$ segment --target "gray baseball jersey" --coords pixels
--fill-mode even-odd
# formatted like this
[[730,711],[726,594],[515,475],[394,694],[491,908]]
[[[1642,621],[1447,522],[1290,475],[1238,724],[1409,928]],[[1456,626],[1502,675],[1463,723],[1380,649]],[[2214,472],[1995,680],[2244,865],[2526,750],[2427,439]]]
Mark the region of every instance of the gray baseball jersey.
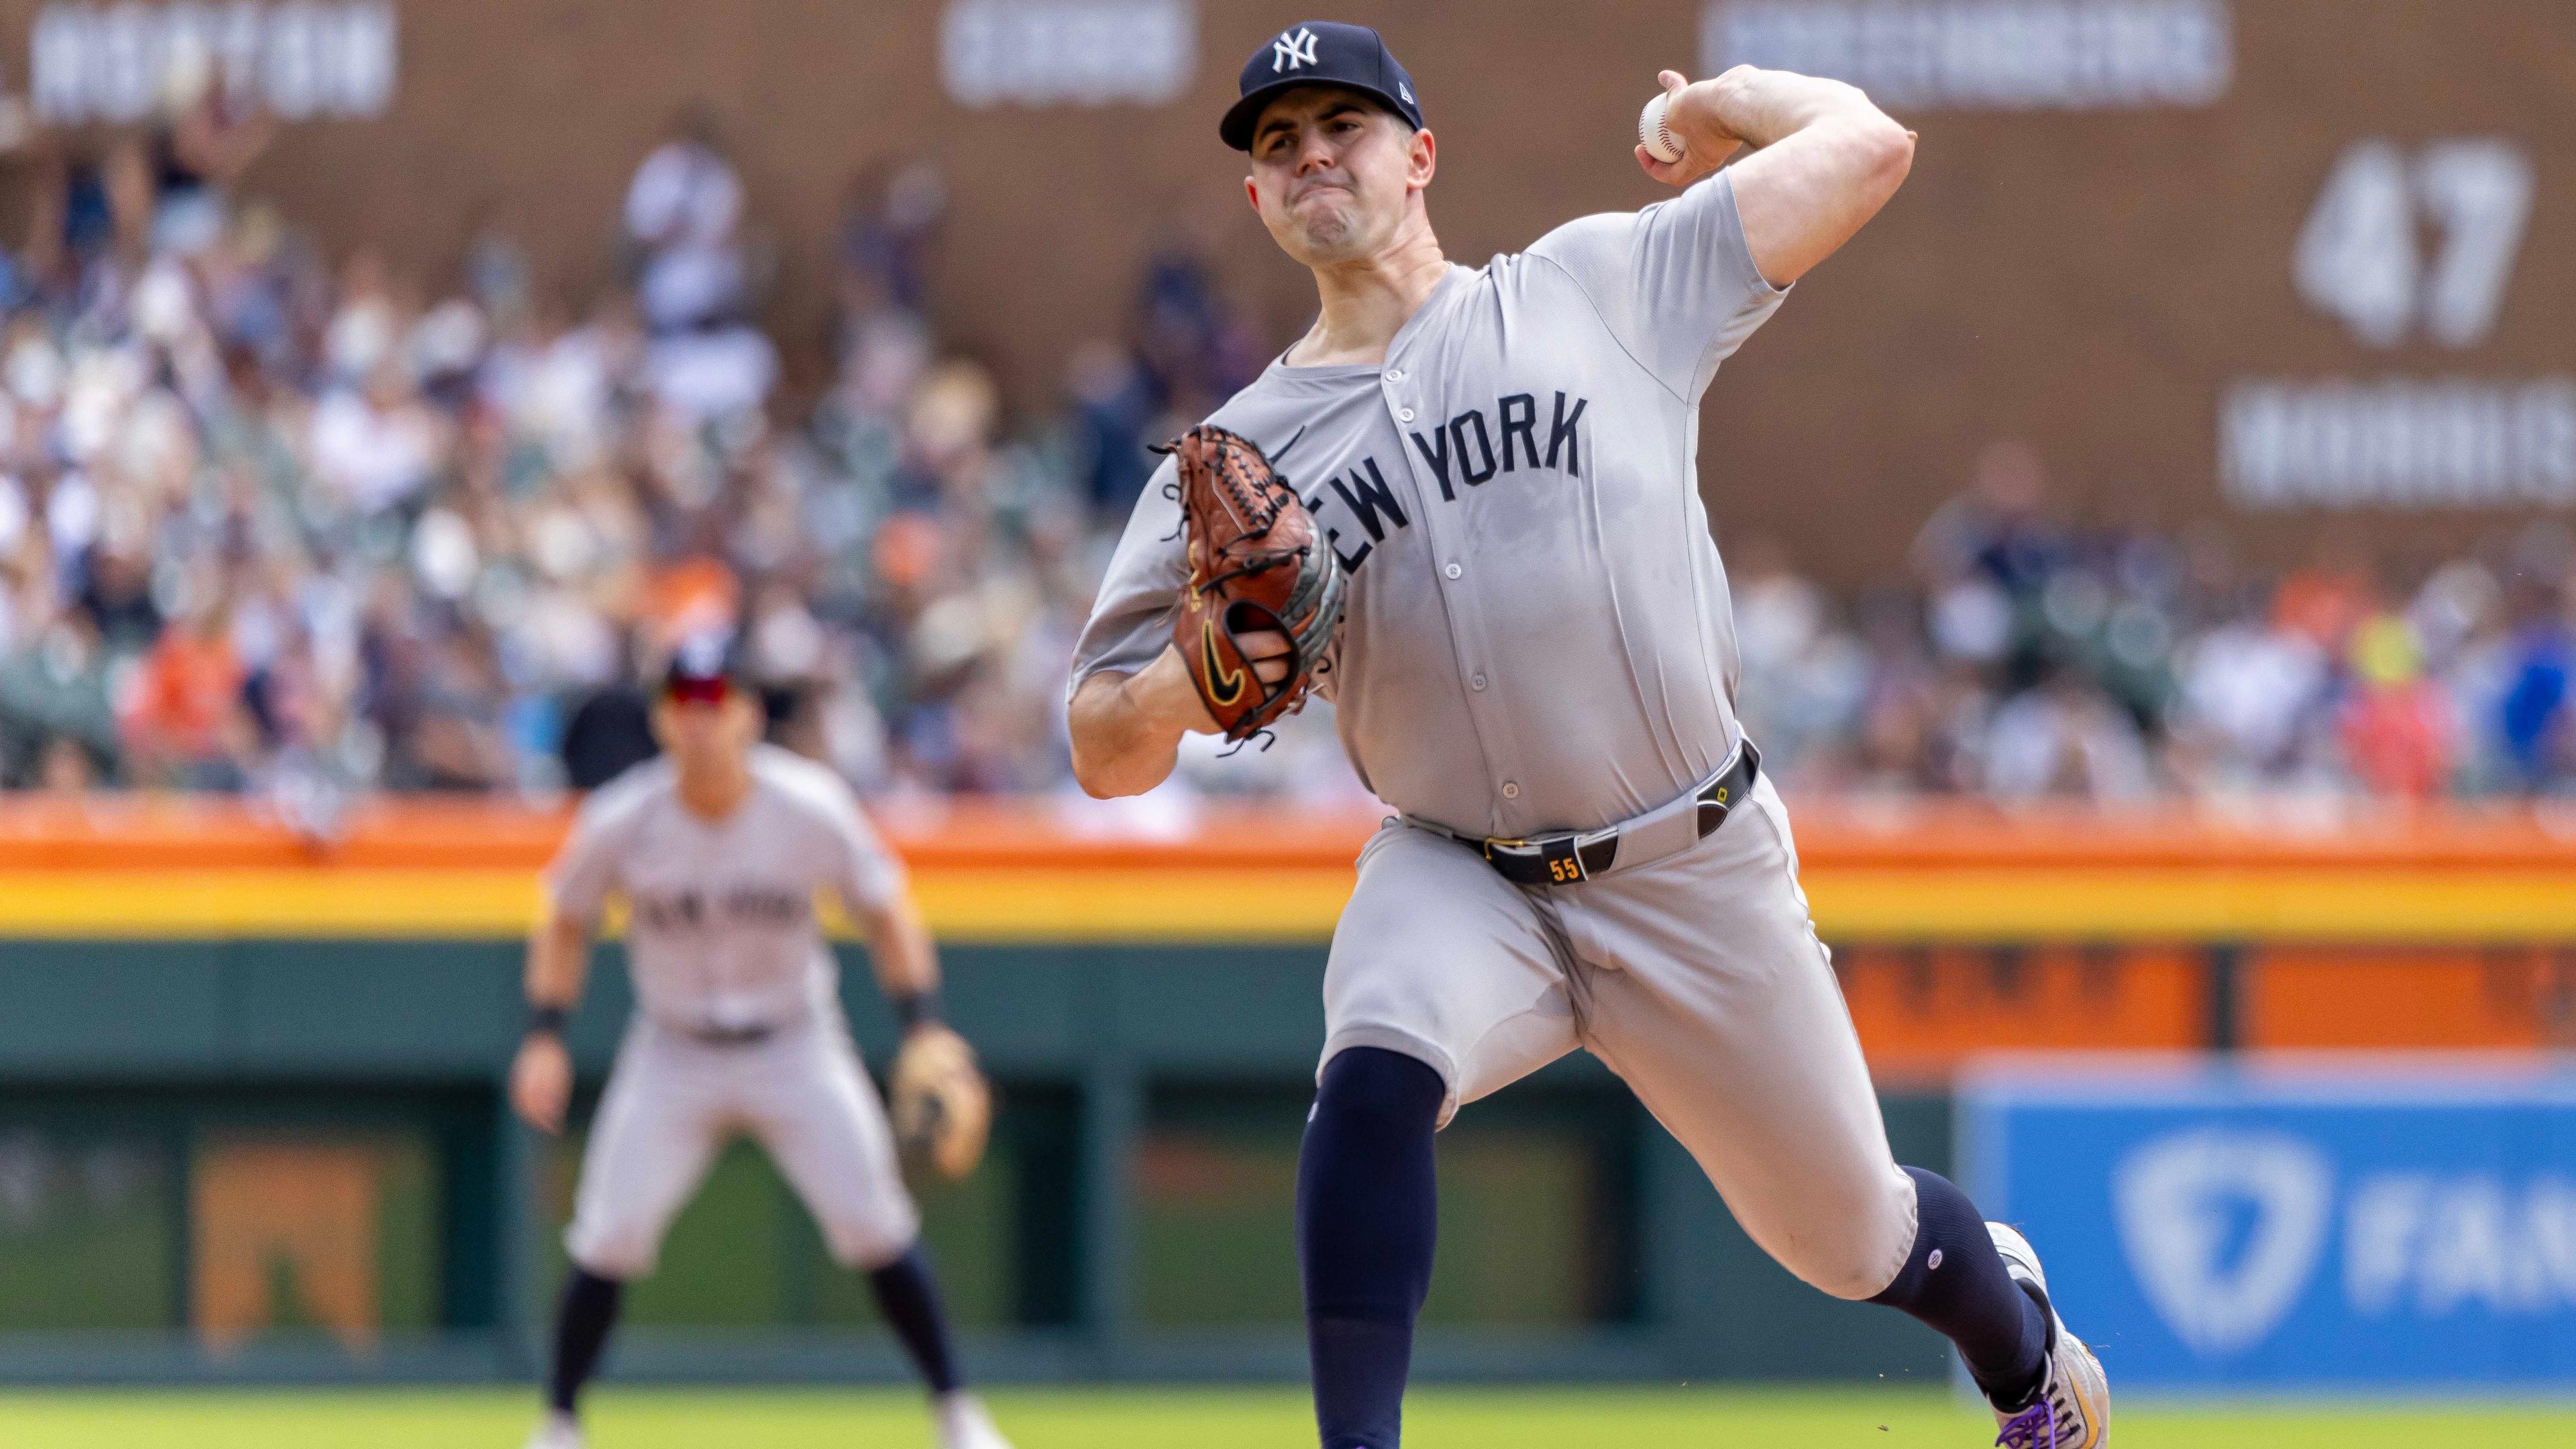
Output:
[[[1272,366],[1209,419],[1253,439],[1294,483],[1353,579],[1337,655],[1321,682],[1354,765],[1379,797],[1419,819],[1475,835],[1517,836],[1606,825],[1670,801],[1715,770],[1733,748],[1736,653],[1726,583],[1696,486],[1699,400],[1719,366],[1786,295],[1761,278],[1744,240],[1730,176],[1724,172],[1641,212],[1583,217],[1478,270],[1456,266],[1394,338],[1383,366]],[[1076,652],[1073,686],[1100,669],[1141,670],[1167,643],[1170,612],[1188,576],[1167,460],[1132,515]]]
[[689,812],[677,799],[674,771],[666,760],[641,765],[597,792],[586,804],[547,879],[556,910],[575,919],[595,920],[612,892],[628,901],[627,955],[638,998],[647,1015],[685,1031],[783,1024],[836,999],[837,970],[814,915],[815,891],[828,886],[849,909],[880,907],[904,888],[902,868],[867,823],[847,785],[827,769],[771,745],[751,751],[752,792],[729,819],[712,824]]

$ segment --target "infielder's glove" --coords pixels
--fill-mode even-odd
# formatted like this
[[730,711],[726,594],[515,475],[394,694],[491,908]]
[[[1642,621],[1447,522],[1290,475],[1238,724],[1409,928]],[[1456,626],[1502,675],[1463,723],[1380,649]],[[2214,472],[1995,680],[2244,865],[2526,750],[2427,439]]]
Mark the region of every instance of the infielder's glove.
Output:
[[[1176,455],[1178,493],[1190,572],[1189,586],[1174,622],[1174,640],[1205,706],[1229,740],[1244,741],[1302,705],[1341,615],[1346,577],[1300,498],[1251,441],[1223,428],[1201,424],[1163,450]],[[1239,635],[1260,630],[1279,631],[1293,647],[1285,677],[1265,685],[1240,650]]]
[[898,1145],[906,1160],[951,1180],[963,1179],[975,1169],[985,1151],[992,1119],[992,1093],[967,1042],[951,1028],[933,1023],[907,1033],[893,1066],[891,1118]]

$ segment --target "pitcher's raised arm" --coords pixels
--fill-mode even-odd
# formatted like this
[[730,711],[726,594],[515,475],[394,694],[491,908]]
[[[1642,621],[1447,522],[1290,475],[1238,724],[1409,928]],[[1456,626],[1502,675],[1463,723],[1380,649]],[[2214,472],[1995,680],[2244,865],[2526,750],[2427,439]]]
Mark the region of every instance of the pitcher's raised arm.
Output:
[[1744,144],[1758,148],[1730,169],[1746,244],[1764,279],[1784,288],[1843,245],[1890,200],[1910,170],[1916,137],[1878,108],[1862,91],[1843,82],[1749,66],[1736,66],[1714,79],[1692,82],[1669,70],[1658,76],[1667,93],[1666,124],[1684,149],[1675,162],[1657,161],[1641,143],[1636,154],[1649,175],[1683,186],[1709,174]]

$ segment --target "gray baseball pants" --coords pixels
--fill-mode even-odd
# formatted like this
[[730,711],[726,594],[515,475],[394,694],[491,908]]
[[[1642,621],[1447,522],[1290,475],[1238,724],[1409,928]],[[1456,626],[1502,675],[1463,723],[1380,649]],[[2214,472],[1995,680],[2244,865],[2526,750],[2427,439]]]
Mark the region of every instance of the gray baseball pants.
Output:
[[573,1261],[598,1276],[626,1281],[652,1273],[668,1226],[697,1190],[721,1148],[739,1134],[760,1142],[821,1227],[830,1254],[843,1266],[871,1270],[902,1256],[918,1238],[919,1216],[903,1182],[883,1105],[837,1009],[814,1013],[756,1043],[709,1045],[640,1013],[623,1043],[591,1131],[566,1246]]
[[1916,1234],[1915,1185],[1893,1160],[1872,1083],[1827,954],[1811,923],[1786,814],[1767,775],[1716,832],[1675,856],[1568,885],[1521,887],[1504,879],[1472,848],[1436,831],[1401,822],[1382,828],[1360,852],[1356,890],[1336,929],[1324,985],[1328,1032],[1323,1060],[1351,1047],[1376,1047],[1416,1057],[1438,1070],[1448,1088],[1441,1119],[1581,1046],[1603,1060],[1694,1157],[1753,1240],[1803,1280],[1842,1299],[1865,1299],[1886,1289],[1906,1262]]

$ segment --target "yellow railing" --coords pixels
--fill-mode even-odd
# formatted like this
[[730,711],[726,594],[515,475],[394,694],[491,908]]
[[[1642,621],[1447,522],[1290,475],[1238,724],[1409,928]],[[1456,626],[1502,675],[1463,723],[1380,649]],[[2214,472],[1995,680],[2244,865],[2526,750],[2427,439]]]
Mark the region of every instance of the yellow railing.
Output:
[[[1795,802],[1806,886],[1828,938],[1892,940],[2211,940],[2387,943],[2576,940],[2576,825],[2526,810],[2354,810],[2332,818],[2222,815],[2176,809],[2128,815],[1819,800]],[[215,938],[247,936],[477,938],[521,932],[537,906],[537,878],[569,819],[563,811],[499,803],[385,800],[358,811],[335,840],[307,840],[257,808],[226,801],[130,797],[19,799],[0,802],[0,937]],[[933,926],[955,940],[1322,940],[1351,888],[1351,861],[1376,817],[1228,807],[1139,830],[1120,812],[1049,800],[887,812],[880,824],[906,858]]]

